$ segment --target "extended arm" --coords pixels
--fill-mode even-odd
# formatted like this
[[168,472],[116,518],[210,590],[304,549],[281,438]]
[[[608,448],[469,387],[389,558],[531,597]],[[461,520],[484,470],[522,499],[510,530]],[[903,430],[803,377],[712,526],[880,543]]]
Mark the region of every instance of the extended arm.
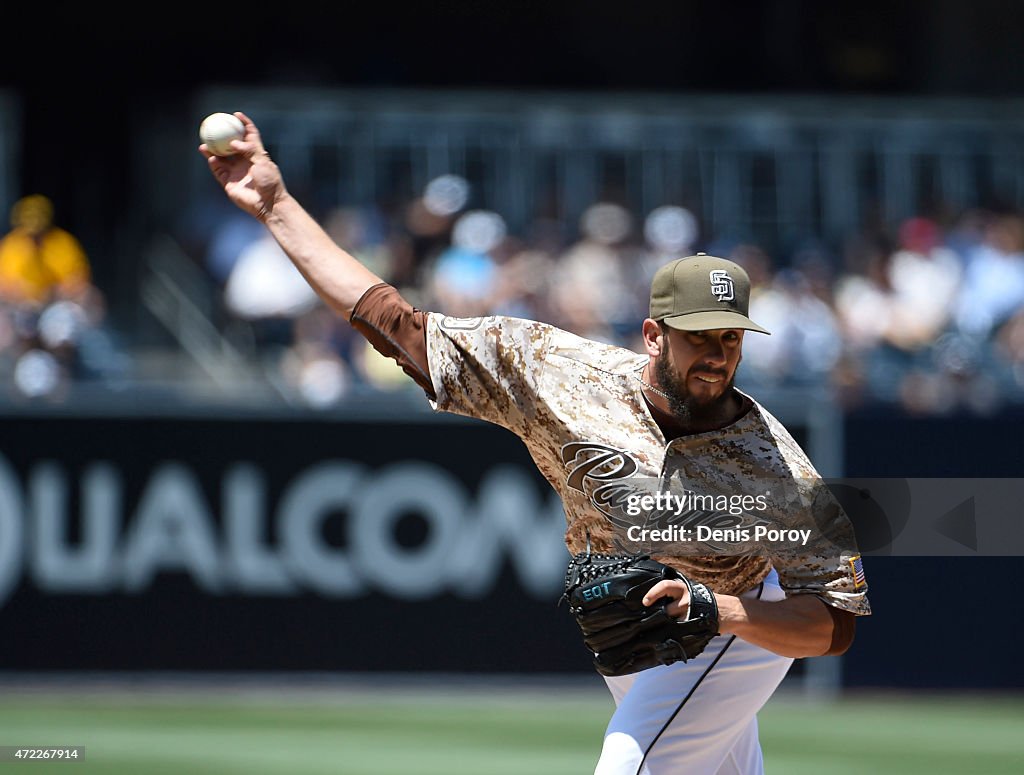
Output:
[[347,319],[351,319],[352,309],[368,288],[381,282],[379,278],[336,244],[309,214],[287,191],[280,171],[264,149],[258,129],[245,114],[237,111],[236,116],[243,122],[246,132],[244,140],[231,142],[236,153],[229,157],[216,157],[202,144],[198,149],[206,157],[213,175],[233,202],[244,211],[262,221],[310,285],[327,305]]

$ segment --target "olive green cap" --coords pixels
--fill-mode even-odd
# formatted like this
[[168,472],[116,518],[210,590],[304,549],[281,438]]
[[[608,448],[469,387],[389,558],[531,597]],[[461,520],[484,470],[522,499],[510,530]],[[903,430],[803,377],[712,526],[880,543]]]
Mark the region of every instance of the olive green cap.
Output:
[[678,330],[695,331],[722,329],[744,329],[767,334],[771,333],[749,319],[750,280],[744,269],[734,262],[702,253],[693,256],[677,259],[659,268],[652,281],[650,303],[650,317]]

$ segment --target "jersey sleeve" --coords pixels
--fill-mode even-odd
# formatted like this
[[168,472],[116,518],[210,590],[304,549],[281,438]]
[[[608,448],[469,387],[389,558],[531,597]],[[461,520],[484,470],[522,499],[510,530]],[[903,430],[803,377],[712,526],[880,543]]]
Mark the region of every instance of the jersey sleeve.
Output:
[[498,316],[479,318],[454,318],[429,312],[427,322],[427,357],[435,398],[430,402],[434,409],[485,420],[506,428],[521,436],[527,435],[531,424],[536,418],[539,405],[538,390],[552,329],[549,325],[523,319]]
[[798,551],[784,551],[772,556],[772,561],[778,573],[781,585],[788,594],[814,594],[831,606],[858,615],[869,615],[871,611],[867,596],[868,586],[852,525],[847,515],[823,481],[817,479],[800,482],[806,511],[801,521],[811,532],[807,546]]

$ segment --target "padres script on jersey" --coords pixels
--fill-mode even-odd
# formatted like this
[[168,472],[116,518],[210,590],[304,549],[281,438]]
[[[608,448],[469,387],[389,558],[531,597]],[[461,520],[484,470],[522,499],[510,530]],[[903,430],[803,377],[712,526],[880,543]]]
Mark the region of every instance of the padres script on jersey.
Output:
[[486,420],[511,430],[524,441],[537,467],[561,497],[567,521],[566,541],[570,554],[585,550],[588,533],[595,551],[612,552],[623,533],[620,515],[624,501],[605,498],[610,486],[643,481],[684,483],[696,491],[722,491],[738,482],[785,479],[798,494],[764,523],[783,528],[824,527],[834,540],[811,539],[794,552],[791,547],[758,555],[716,554],[697,556],[675,553],[654,556],[720,593],[738,595],[762,581],[774,565],[787,592],[816,594],[835,607],[857,614],[871,613],[848,518],[822,486],[809,498],[806,485],[822,481],[809,460],[782,425],[752,398],[750,409],[727,428],[667,441],[649,410],[637,378],[648,357],[619,347],[591,341],[543,323],[509,317],[453,318],[427,313],[427,346],[430,375],[436,395],[433,408]]

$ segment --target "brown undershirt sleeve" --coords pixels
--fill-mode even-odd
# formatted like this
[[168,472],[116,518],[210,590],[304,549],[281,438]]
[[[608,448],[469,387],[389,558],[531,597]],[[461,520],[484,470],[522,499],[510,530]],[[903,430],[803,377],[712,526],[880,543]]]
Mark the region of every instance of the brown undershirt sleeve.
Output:
[[827,608],[832,617],[834,625],[831,644],[827,652],[822,656],[836,656],[845,653],[853,642],[856,624],[856,615],[848,611],[842,610],[829,605]]
[[395,360],[401,367],[426,393],[432,400],[436,398],[430,377],[427,356],[426,334],[427,316],[425,312],[413,308],[400,294],[397,289],[386,283],[379,283],[369,288],[354,306],[350,323],[380,353]]

